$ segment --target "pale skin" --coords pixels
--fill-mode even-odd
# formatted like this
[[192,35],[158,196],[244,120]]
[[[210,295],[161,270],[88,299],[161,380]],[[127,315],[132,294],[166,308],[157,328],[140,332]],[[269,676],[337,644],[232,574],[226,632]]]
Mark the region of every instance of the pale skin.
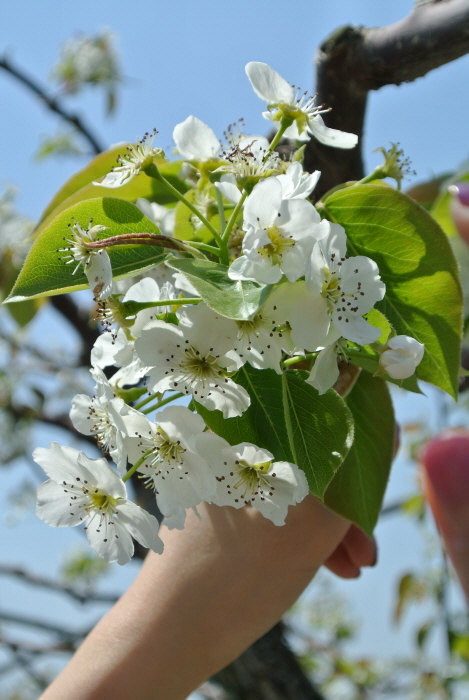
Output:
[[297,598],[324,562],[336,573],[346,578],[358,577],[361,566],[376,563],[376,548],[374,542],[346,520],[328,510],[315,497],[309,496],[299,505],[291,507],[284,527],[275,526],[249,506],[240,510],[204,504],[200,506],[201,520],[189,513],[184,531],[161,529],[166,551],[161,555],[149,553],[135,582],[88,636],[65,669],[45,692],[40,700],[183,700],[204,681],[233,660],[274,625]]

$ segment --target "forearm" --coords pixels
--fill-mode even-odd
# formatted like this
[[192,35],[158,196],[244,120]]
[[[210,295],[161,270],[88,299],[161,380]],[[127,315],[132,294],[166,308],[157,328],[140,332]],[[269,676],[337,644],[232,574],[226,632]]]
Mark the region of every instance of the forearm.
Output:
[[66,669],[43,695],[43,700],[123,700],[131,697],[137,700],[182,700],[201,683],[232,660],[273,625],[296,599],[345,534],[349,523],[328,511],[311,496],[299,505],[291,508],[285,526],[276,527],[252,508],[237,509],[208,506],[201,507],[202,521],[191,514],[184,530],[162,531],[166,551],[160,556],[150,553],[133,585],[86,639]]

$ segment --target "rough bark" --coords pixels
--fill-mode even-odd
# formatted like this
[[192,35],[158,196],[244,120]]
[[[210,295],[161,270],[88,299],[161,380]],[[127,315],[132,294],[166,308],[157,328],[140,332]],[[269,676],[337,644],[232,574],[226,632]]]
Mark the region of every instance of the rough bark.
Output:
[[327,126],[359,135],[359,146],[348,151],[327,147],[312,138],[307,146],[305,156],[305,168],[309,171],[320,169],[322,175],[315,193],[317,198],[336,185],[345,181],[359,179],[364,176],[361,148],[368,94],[370,90],[377,90],[386,85],[412,81],[434,69],[469,53],[469,0],[442,0],[431,2],[427,0],[417,4],[407,18],[388,26],[377,28],[368,28],[356,26],[345,26],[338,29],[327,38],[318,49],[316,55],[316,88],[318,104],[324,104],[332,110],[323,117]]
[[285,625],[281,621],[244,652],[241,656],[212,679],[224,688],[226,700],[283,700],[287,699],[296,700],[322,700],[322,695],[314,688],[302,669],[293,653],[289,648],[285,640]]

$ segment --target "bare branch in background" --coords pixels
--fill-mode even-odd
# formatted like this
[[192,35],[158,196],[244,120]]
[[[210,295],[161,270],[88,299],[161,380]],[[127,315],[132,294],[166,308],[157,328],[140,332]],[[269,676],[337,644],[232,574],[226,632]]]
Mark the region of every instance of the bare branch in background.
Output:
[[105,594],[95,593],[88,591],[80,591],[74,587],[60,583],[55,580],[32,574],[19,567],[4,565],[0,565],[0,574],[17,578],[24,582],[40,587],[60,592],[69,596],[82,603],[94,602],[111,604],[117,601],[119,596],[114,594]]
[[316,55],[316,90],[318,94],[318,104],[324,104],[333,110],[325,116],[326,126],[357,134],[360,140],[358,147],[349,151],[330,148],[312,139],[307,146],[305,156],[305,167],[309,172],[318,169],[323,173],[314,194],[319,197],[334,186],[344,181],[361,179],[364,175],[361,146],[369,90],[377,90],[387,85],[397,85],[415,80],[432,70],[469,53],[469,0],[434,0],[430,2],[418,3],[406,18],[389,26],[374,28],[351,26],[341,27],[328,37],[319,48]]
[[84,638],[89,632],[92,627],[82,631],[73,631],[29,616],[9,613],[5,611],[0,610],[0,622],[3,622],[33,628],[45,632],[57,635],[62,639],[67,639],[71,641]]
[[69,111],[53,96],[48,93],[38,82],[16,66],[4,55],[0,60],[0,68],[2,68],[37,96],[44,105],[51,111],[59,115],[65,121],[72,125],[88,142],[91,147],[94,154],[98,156],[104,149],[97,138],[83,121],[81,117],[76,114]]

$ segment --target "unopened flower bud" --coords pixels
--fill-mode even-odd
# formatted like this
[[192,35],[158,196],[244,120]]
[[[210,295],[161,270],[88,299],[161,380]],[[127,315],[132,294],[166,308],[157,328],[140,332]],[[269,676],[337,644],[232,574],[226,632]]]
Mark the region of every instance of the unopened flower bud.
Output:
[[424,345],[413,338],[405,335],[399,335],[390,339],[387,344],[387,348],[382,354],[380,360],[380,367],[386,371],[388,375],[394,379],[405,379],[413,375],[416,368],[422,360],[424,352]]

